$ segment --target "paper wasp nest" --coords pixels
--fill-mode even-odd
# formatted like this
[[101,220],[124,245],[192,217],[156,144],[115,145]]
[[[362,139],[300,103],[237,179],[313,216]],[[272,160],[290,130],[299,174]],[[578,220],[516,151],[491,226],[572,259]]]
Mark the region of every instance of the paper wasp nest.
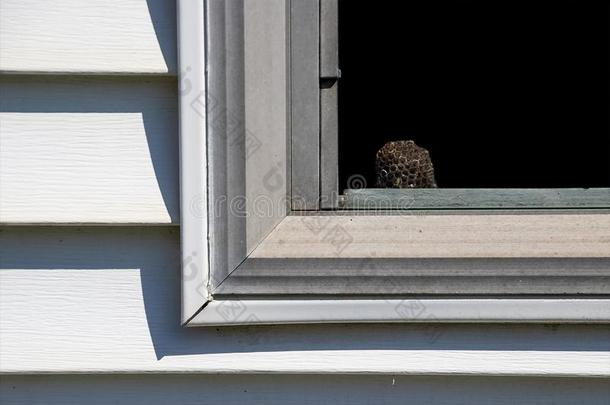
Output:
[[404,141],[394,141],[386,143],[376,154],[376,176],[378,188],[437,188],[436,184],[433,165],[428,151],[424,148],[418,146],[411,140]]

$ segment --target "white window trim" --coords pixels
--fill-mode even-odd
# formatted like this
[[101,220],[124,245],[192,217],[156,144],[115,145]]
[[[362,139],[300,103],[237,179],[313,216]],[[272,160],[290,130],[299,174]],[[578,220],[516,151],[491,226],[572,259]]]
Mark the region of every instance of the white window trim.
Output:
[[[535,227],[537,223],[548,223],[550,215],[534,214],[518,218],[506,214],[472,216],[475,226],[452,239],[447,229],[455,231],[456,216],[446,215],[396,216],[376,217],[371,220],[385,224],[389,240],[399,241],[391,246],[370,238],[371,218],[355,214],[302,216],[282,215],[262,242],[248,252],[245,247],[242,258],[214,258],[219,245],[226,249],[232,240],[245,241],[246,235],[240,224],[230,226],[209,213],[207,201],[211,200],[209,180],[212,176],[206,137],[211,135],[206,130],[206,53],[205,2],[182,0],[178,2],[180,110],[180,150],[182,266],[182,323],[188,326],[242,324],[345,322],[541,322],[610,323],[610,300],[598,296],[607,294],[610,229],[610,215],[606,213],[582,214],[555,214],[565,216],[555,219],[556,229]],[[424,288],[426,296],[415,296],[413,292],[404,294],[382,286],[374,293],[358,278],[343,274],[346,283],[354,292],[342,295],[324,294],[315,290],[293,290],[291,286],[281,286],[281,293],[257,292],[256,287],[239,291],[243,279],[251,280],[253,276],[237,278],[263,260],[273,260],[271,267],[264,269],[255,284],[268,286],[285,277],[271,275],[274,269],[281,271],[291,266],[290,257],[297,258],[311,268],[320,285],[343,260],[362,259],[362,263],[404,259],[412,271],[423,270],[427,264],[411,262],[416,259],[447,259],[447,265],[460,267],[465,259],[544,260],[533,263],[534,273],[544,284],[545,276],[570,282],[570,269],[564,264],[557,264],[556,259],[590,260],[586,275],[596,276],[604,282],[596,286],[594,277],[583,289],[591,294],[589,298],[559,298],[555,296],[529,297],[526,289],[510,297],[501,296],[501,282],[484,287],[497,292],[482,298],[466,287],[462,295],[452,298],[432,283]],[[308,220],[324,221],[324,226],[350,223],[354,242],[345,250],[335,250],[307,225]],[[417,222],[427,239],[398,224],[406,221]],[[394,268],[389,266],[379,280],[392,283]],[[493,264],[487,272],[487,280],[494,280],[493,271],[505,271],[501,265]],[[218,231],[231,235],[224,243],[216,240]],[[528,234],[528,243],[514,244],[524,232]],[[523,274],[523,284],[527,287],[529,274]],[[221,178],[226,174],[214,172]]]
[[179,118],[180,152],[181,247],[182,257],[182,297],[181,316],[183,325],[211,298],[207,293],[209,269],[209,258],[207,236],[208,231],[207,190],[207,174],[205,104],[206,85],[205,80],[205,46],[204,1],[179,0],[177,4],[178,44]]
[[210,326],[248,324],[254,323],[261,324],[350,323],[373,322],[395,323],[400,322],[435,323],[443,322],[452,323],[608,323],[609,300],[601,299],[410,299],[342,300],[334,299],[330,300],[227,300],[213,301],[190,321],[188,326]]

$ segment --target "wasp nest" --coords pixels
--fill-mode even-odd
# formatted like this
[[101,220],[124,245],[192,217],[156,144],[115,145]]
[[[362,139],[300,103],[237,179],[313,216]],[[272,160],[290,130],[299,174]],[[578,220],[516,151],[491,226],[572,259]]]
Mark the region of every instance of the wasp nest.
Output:
[[394,141],[386,143],[376,154],[376,169],[377,187],[382,188],[436,188],[436,184],[433,165],[428,151],[425,149],[416,145],[411,139],[404,141]]

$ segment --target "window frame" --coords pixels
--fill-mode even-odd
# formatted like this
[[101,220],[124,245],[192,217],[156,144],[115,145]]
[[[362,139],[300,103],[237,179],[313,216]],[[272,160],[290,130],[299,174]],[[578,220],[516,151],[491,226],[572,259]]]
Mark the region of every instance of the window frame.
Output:
[[[249,38],[244,27],[244,1],[207,0],[199,3],[182,0],[178,2],[180,85],[182,288],[182,323],[187,326],[252,324],[352,322],[610,322],[610,215],[607,211],[499,212],[440,213],[392,211],[376,217],[365,211],[325,212],[305,201],[300,212],[285,204],[267,218],[238,214],[230,203],[217,208],[217,201],[250,196],[268,196],[273,193],[259,183],[265,162],[279,159],[280,193],[289,194],[296,163],[289,134],[295,135],[294,92],[299,73],[286,66],[286,131],[263,132],[271,139],[249,139],[248,129],[237,124],[240,142],[230,144],[230,122],[247,122],[246,118],[274,110],[265,104],[279,102],[278,94],[258,93],[257,105],[248,101],[248,74],[244,69],[248,46],[257,46],[256,55],[269,55],[264,39]],[[285,5],[285,34],[292,46],[284,50],[294,59],[295,36],[308,28],[290,25],[295,6],[312,15],[319,13],[319,0],[278,1]],[[248,147],[253,142],[260,142],[256,163],[248,159]],[[350,243],[344,248],[337,240],[343,231]],[[285,155],[278,154],[277,144],[288,146]],[[246,7],[257,7],[255,2],[248,2]],[[254,21],[266,18],[261,12]],[[263,128],[269,123],[255,123]]]

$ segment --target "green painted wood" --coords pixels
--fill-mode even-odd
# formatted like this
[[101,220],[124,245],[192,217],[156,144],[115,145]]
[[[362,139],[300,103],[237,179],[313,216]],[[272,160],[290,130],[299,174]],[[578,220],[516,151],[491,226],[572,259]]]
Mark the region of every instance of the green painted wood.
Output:
[[568,189],[420,189],[380,189],[369,188],[365,189],[349,189],[345,191],[343,203],[341,207],[347,209],[400,209],[404,210],[415,209],[525,209],[546,208],[561,209],[584,208],[610,208],[610,188]]

